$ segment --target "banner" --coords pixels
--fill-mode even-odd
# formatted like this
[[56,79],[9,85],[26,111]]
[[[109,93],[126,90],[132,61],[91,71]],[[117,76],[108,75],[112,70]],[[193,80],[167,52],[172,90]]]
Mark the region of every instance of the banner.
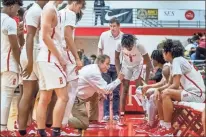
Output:
[[119,23],[123,23],[132,24],[133,22],[133,9],[110,9],[108,10],[104,10],[102,13],[102,19],[104,23],[108,23],[109,21],[110,20],[114,17],[119,18],[117,19],[121,22]]
[[200,19],[200,14],[199,16],[200,12],[199,14],[200,11],[196,10],[173,10],[163,9],[159,9],[158,14],[159,20],[168,21],[179,21],[177,20],[182,21],[199,21]]
[[137,9],[137,19],[145,20],[146,19],[154,19],[158,20],[158,9]]

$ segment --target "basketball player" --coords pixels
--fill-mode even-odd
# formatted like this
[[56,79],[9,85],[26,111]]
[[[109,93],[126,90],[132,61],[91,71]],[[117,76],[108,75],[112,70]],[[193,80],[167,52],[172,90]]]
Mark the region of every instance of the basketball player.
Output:
[[[162,117],[164,118],[159,120],[164,120],[164,127],[157,129],[159,130],[154,133],[154,136],[160,135],[161,136],[173,135],[173,130],[171,124],[172,117],[173,111],[173,105],[172,100],[179,101],[192,102],[203,103],[205,100],[205,87],[203,79],[201,75],[194,67],[194,66],[189,63],[189,61],[184,58],[183,59],[184,53],[184,48],[181,43],[181,41],[168,39],[164,43],[164,45],[163,50],[164,48],[163,55],[165,60],[171,63],[171,79],[168,84],[166,88],[158,88],[155,92],[155,96],[157,100],[158,108],[158,112],[160,116],[164,116]],[[179,87],[183,87],[180,90]]]
[[30,112],[32,111],[32,107],[34,102],[34,97],[37,93],[38,89],[38,75],[36,63],[36,59],[40,50],[39,43],[39,38],[40,20],[42,9],[44,6],[48,1],[42,1],[38,0],[32,5],[26,13],[24,17],[24,28],[25,32],[26,44],[23,48],[21,52],[21,64],[23,68],[23,95],[20,101],[19,108],[19,121],[18,119],[19,127],[19,132],[22,136],[26,135],[27,122],[29,117]]
[[[70,43],[73,47],[77,47],[76,46],[74,42],[74,33],[77,21],[78,20],[79,22],[81,18],[80,16],[80,19],[77,19],[77,14],[83,13],[80,11],[85,8],[85,0],[69,0],[69,2],[67,6],[64,9],[60,10],[60,11],[62,22],[61,21],[62,27],[62,34],[64,34],[62,39],[63,43],[63,45],[65,48],[70,46]],[[65,49],[65,57],[64,57],[67,61],[66,69],[67,79],[67,87],[69,99],[65,112],[63,121],[62,123],[64,127],[67,123],[68,125],[68,120],[73,106],[76,96],[78,77],[76,71],[76,65],[75,58],[72,53],[68,48],[66,51]]]
[[[167,82],[168,84],[170,73],[170,63],[165,63],[165,59],[164,61],[162,50],[154,50],[152,53],[151,57],[152,61],[154,67],[157,68],[157,67],[162,68],[162,74],[161,72],[162,77],[161,81],[157,82],[158,83],[148,85],[144,85],[142,88],[142,93],[147,96],[146,102],[147,106],[146,108],[146,112],[148,116],[148,122],[142,125],[139,125],[137,132],[140,132],[139,128],[140,130],[141,128],[144,132],[147,131],[151,132],[157,130],[155,127],[157,126],[157,121],[155,117],[156,117],[157,111],[157,107],[155,103],[154,95],[154,91],[158,88],[165,85]],[[160,126],[162,126],[163,121],[160,121]]]
[[64,113],[68,98],[66,87],[66,73],[65,75],[66,62],[62,55],[63,54],[63,50],[61,38],[61,18],[57,10],[57,6],[63,2],[61,1],[50,1],[44,6],[41,17],[40,41],[40,51],[37,58],[37,64],[39,79],[40,96],[37,108],[37,120],[38,132],[40,136],[46,136],[45,128],[47,108],[54,90],[57,96],[57,101],[54,107],[53,114],[52,136],[60,136],[60,129]]
[[[108,71],[110,64],[110,57],[106,55],[99,55],[97,59],[97,64],[91,64],[84,67],[79,71],[78,87],[77,96],[74,105],[72,109],[72,113],[73,117],[69,118],[68,123],[71,127],[79,129],[87,129],[89,125],[89,119],[96,120],[98,120],[98,111],[99,111],[98,107],[99,101],[98,96],[106,96],[106,95],[111,93],[121,82],[121,81],[124,77],[123,73],[119,73],[118,78],[114,81],[109,84],[104,80],[101,74],[101,73],[105,73]],[[91,105],[89,111],[89,118],[88,116],[86,108],[86,102],[88,102],[93,105]]]
[[[149,76],[150,70],[152,67],[149,56],[143,45],[137,43],[137,41],[136,37],[130,34],[123,34],[123,36],[121,40],[117,45],[117,47],[115,53],[115,63],[116,69],[118,73],[121,72],[125,75],[123,82],[123,93],[121,94],[120,101],[120,110],[121,114],[120,114],[122,119],[119,121],[119,124],[123,124],[121,121],[122,120],[123,120],[125,109],[126,102],[126,98],[128,93],[129,85],[130,80],[134,79],[136,82],[137,87],[138,87],[140,82],[139,83],[141,73],[143,66],[143,60],[146,64],[146,79],[145,81],[147,82]],[[120,61],[119,56],[120,58],[120,52],[122,52],[123,56],[122,66],[120,69]]]
[[1,124],[1,136],[12,136],[11,132],[7,130],[7,125],[9,114],[11,103],[14,93],[14,92],[18,85],[18,83],[19,67],[21,70],[20,61],[20,49],[17,38],[17,25],[14,19],[11,19],[16,16],[19,9],[23,4],[22,0],[3,0],[2,3],[3,7],[1,13]]

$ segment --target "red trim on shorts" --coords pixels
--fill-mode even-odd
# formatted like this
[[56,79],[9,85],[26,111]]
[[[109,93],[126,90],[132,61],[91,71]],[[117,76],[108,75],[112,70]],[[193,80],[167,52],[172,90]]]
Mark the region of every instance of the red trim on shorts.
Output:
[[[49,49],[48,51],[48,62],[50,62],[51,55],[51,51]],[[55,29],[54,27],[52,33],[51,38],[53,39],[55,33]]]
[[[187,77],[185,73],[184,75],[186,78],[187,79],[191,82],[201,91],[201,95],[199,96],[195,94],[185,90],[185,91],[190,93],[191,94],[195,95],[199,97],[202,97],[202,89],[192,80],[188,77]],[[184,89],[184,88],[183,87],[183,89]]]
[[74,64],[71,59],[69,54],[67,50],[67,52],[68,58],[71,63]]
[[61,69],[60,66],[59,66],[55,63],[54,63],[56,66],[58,68],[65,78],[67,81],[67,77],[66,76]]
[[7,71],[10,71],[9,67],[9,63],[11,51],[11,48],[10,48],[8,53],[7,60]]

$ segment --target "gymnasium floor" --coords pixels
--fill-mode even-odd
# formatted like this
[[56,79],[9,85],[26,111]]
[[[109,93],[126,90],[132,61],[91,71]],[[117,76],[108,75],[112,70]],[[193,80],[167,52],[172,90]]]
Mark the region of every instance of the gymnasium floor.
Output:
[[121,127],[115,124],[116,123],[109,122],[106,126],[105,128],[89,128],[85,131],[83,131],[83,136],[140,136],[142,137],[147,135],[146,133],[144,134],[138,134],[140,133],[136,134],[135,132],[136,128],[134,125],[140,123],[144,122],[143,121],[143,115],[126,115],[126,121],[125,121],[127,125],[125,126],[121,126]]
[[[133,125],[144,122],[143,121],[143,115],[137,114],[129,115],[129,114],[125,116],[125,122],[128,124],[125,126],[121,126],[121,127],[116,124],[115,123],[111,121],[109,123],[108,122],[104,128],[96,128],[90,127],[86,130],[83,130],[82,132],[82,136],[146,136],[146,132],[145,134],[137,134],[135,133],[136,127],[134,126]],[[14,121],[16,118],[16,109],[14,108],[12,108],[10,114],[10,116],[8,124],[8,128],[11,130],[13,129],[13,125]]]

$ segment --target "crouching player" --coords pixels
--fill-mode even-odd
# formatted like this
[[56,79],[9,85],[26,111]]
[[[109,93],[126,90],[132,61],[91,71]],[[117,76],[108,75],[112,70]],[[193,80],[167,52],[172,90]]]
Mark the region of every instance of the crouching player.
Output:
[[[120,97],[120,107],[121,117],[119,122],[117,123],[120,125],[124,124],[123,122],[125,109],[126,99],[126,98],[128,94],[129,84],[130,80],[134,79],[136,81],[136,85],[138,88],[141,79],[140,78],[141,73],[143,68],[143,62],[147,63],[146,64],[146,80],[147,82],[150,72],[150,70],[152,67],[149,55],[148,54],[143,45],[139,44],[136,37],[130,34],[124,34],[122,37],[121,41],[118,43],[117,42],[117,47],[115,53],[115,64],[117,72],[118,73],[121,71],[125,76],[123,82],[123,92],[121,96]],[[122,67],[120,67],[120,52],[122,52],[123,56]]]

